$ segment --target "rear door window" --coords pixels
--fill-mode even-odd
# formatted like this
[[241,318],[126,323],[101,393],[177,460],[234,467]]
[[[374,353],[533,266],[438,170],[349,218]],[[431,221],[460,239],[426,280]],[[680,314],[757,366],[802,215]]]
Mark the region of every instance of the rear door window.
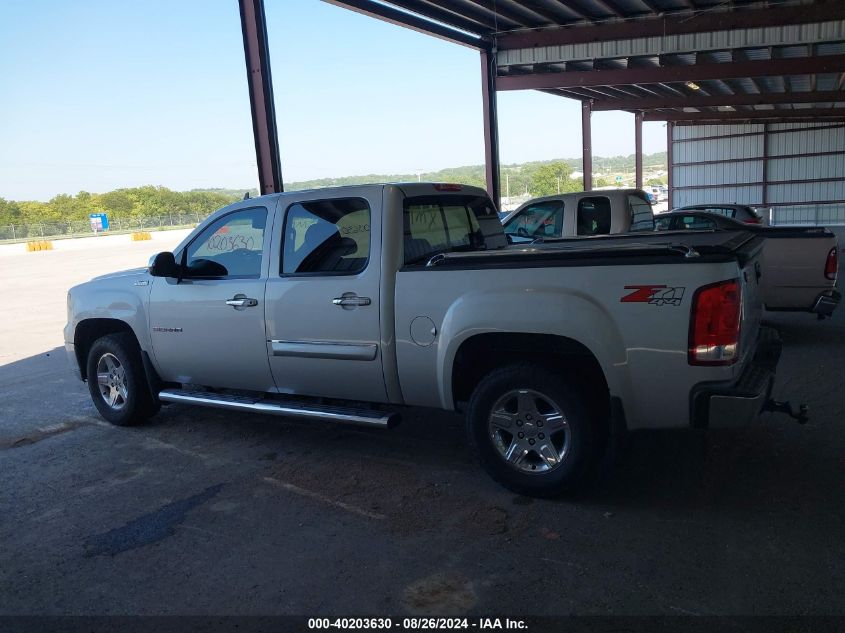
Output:
[[702,210],[708,213],[712,213],[724,216],[730,218],[735,218],[736,210],[732,208],[718,207],[704,207]]
[[505,226],[505,233],[510,236],[513,242],[521,242],[532,241],[539,238],[561,237],[563,231],[564,205],[562,201],[554,200],[530,204],[512,218]]
[[368,261],[370,248],[370,210],[366,201],[359,198],[337,199],[296,203],[288,208],[285,220],[282,260],[282,274],[287,275],[303,274],[350,275],[359,273],[365,269]]
[[611,207],[610,200],[606,197],[586,197],[581,199],[578,204],[577,215],[577,235],[585,235],[583,236],[609,234],[611,225]]
[[654,229],[658,231],[670,230],[670,227],[672,219],[671,217],[662,217],[658,216],[654,218]]
[[682,230],[713,230],[717,227],[715,221],[704,217],[700,215],[685,215],[677,218],[677,229]]

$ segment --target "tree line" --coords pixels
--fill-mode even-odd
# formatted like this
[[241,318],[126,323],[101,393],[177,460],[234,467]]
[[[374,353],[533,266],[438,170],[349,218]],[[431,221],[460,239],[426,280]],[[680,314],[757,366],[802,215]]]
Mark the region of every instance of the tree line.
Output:
[[0,198],[0,225],[57,223],[87,220],[90,213],[107,213],[109,218],[130,220],[146,217],[165,215],[172,213],[199,213],[200,217],[243,197],[243,193],[198,190],[183,192],[173,191],[165,187],[144,186],[116,190],[101,194],[82,191],[75,195],[61,194],[46,202],[30,201],[11,201]]
[[[81,191],[75,195],[61,194],[46,202],[0,200],[0,225],[45,224],[87,220],[90,213],[105,213],[113,220],[133,220],[141,218],[181,213],[198,214],[202,217],[243,197],[246,190],[216,189],[196,189],[184,192],[174,191],[166,187],[148,185],[140,187],[119,189],[104,193],[93,193]],[[582,177],[572,178],[575,168],[580,169],[580,159],[551,160],[501,166],[501,194],[541,196],[582,190]],[[410,181],[449,182],[485,187],[484,165],[474,165],[413,174],[374,174],[286,183],[286,190],[296,190],[377,182],[406,182]],[[625,157],[594,158],[594,172],[632,171],[634,161],[633,155]],[[665,166],[665,152],[644,157],[644,165]],[[609,178],[594,178],[594,187],[613,185]],[[251,189],[249,195],[256,196],[258,191]]]

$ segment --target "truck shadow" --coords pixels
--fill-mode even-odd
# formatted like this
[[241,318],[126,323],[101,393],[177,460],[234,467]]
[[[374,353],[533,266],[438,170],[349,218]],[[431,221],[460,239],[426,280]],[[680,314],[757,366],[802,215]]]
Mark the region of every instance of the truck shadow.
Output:
[[[764,415],[753,427],[743,430],[700,433],[688,431],[634,433],[622,457],[579,494],[556,501],[525,502],[536,510],[570,504],[612,511],[628,508],[656,511],[671,516],[686,516],[702,511],[744,517],[754,516],[789,517],[830,522],[830,507],[840,508],[845,500],[845,484],[841,476],[842,427],[824,424],[836,421],[837,412],[818,411],[804,429],[781,418]],[[145,426],[118,430],[129,439],[153,439],[225,459],[248,459],[281,475],[337,488],[336,493],[383,496],[387,486],[397,492],[384,497],[384,503],[412,503],[415,494],[427,504],[480,500],[491,506],[520,506],[519,498],[487,479],[468,452],[462,416],[431,410],[405,410],[403,424],[390,432],[175,405],[166,407]],[[0,393],[7,412],[0,427],[0,437],[8,448],[100,423],[85,387],[70,374],[62,347],[0,367]]]

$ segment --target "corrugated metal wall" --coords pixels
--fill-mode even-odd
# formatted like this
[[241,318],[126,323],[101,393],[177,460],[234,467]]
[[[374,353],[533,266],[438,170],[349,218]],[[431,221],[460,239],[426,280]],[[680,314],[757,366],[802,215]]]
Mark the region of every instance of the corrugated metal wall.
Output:
[[845,224],[845,123],[809,123],[703,125],[675,125],[672,134],[672,185],[670,207],[707,203],[741,203],[771,209],[772,224]]

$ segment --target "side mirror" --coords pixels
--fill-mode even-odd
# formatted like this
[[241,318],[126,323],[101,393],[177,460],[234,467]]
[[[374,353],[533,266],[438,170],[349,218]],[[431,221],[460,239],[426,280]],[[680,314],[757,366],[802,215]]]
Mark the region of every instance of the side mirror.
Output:
[[179,267],[172,252],[161,252],[154,257],[150,266],[150,274],[155,277],[179,277]]

